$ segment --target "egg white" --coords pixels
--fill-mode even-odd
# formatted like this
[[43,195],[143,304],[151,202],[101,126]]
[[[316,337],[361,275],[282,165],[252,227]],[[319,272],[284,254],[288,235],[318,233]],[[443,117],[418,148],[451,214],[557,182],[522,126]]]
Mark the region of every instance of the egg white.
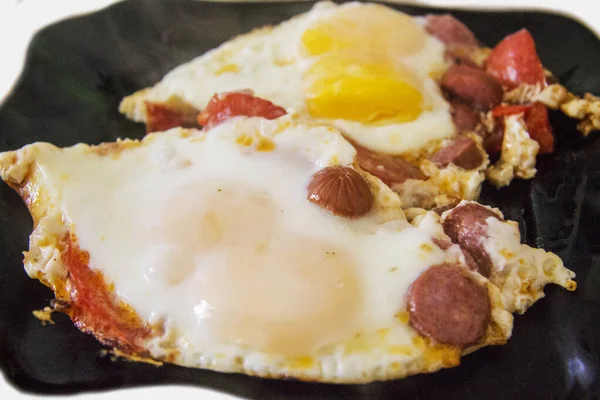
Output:
[[34,143],[14,152],[0,153],[0,176],[22,194],[36,223],[24,261],[28,275],[40,279],[58,293],[68,285],[69,276],[61,254],[67,232],[77,239],[79,247],[90,254],[89,267],[100,272],[117,296],[153,329],[153,335],[141,344],[151,357],[186,366],[272,377],[290,377],[331,382],[360,382],[396,378],[459,364],[459,356],[482,346],[505,343],[512,331],[512,315],[506,310],[522,312],[543,294],[543,285],[552,282],[569,288],[572,275],[555,255],[521,245],[515,224],[491,222],[486,247],[494,263],[492,283],[477,274],[472,275],[487,287],[492,303],[492,321],[482,342],[472,348],[460,349],[428,343],[409,326],[405,303],[409,285],[429,266],[443,262],[467,264],[457,244],[444,251],[433,243],[432,237],[445,238],[438,214],[427,211],[407,222],[396,193],[363,171],[376,200],[372,212],[355,221],[332,215],[306,199],[306,188],[312,174],[328,165],[353,165],[355,152],[338,131],[329,127],[299,123],[288,119],[269,121],[259,118],[235,118],[208,132],[177,129],[149,135],[141,142],[127,140],[93,147],[82,144],[63,150],[47,143]]
[[[371,7],[375,5],[354,2],[337,5],[327,2],[316,3],[308,13],[297,16],[272,28],[266,27],[230,40],[219,47],[171,71],[155,86],[125,98],[121,106],[121,111],[131,118],[140,121],[146,120],[143,101],[167,102],[174,97],[182,100],[199,109],[204,108],[214,93],[251,88],[257,96],[269,100],[301,119],[312,119],[306,107],[302,75],[318,58],[304,56],[300,38],[304,31],[315,21],[325,21],[341,10],[360,7]],[[438,40],[425,32],[426,38],[421,51],[398,59],[416,75],[422,84],[420,90],[423,97],[421,114],[413,121],[401,123],[397,122],[370,124],[340,119],[322,119],[318,122],[330,124],[340,129],[357,142],[376,151],[395,154],[417,151],[428,142],[452,136],[455,132],[448,104],[443,97],[434,77],[440,74],[446,67],[444,56],[445,46]],[[422,26],[422,19],[414,17],[414,21]],[[385,8],[391,13],[400,13],[392,9]]]
[[[433,370],[459,362],[459,349],[433,352],[399,314],[404,313],[407,288],[423,270],[452,256],[434,246],[429,233],[407,223],[395,192],[366,175],[375,196],[375,208],[366,216],[356,221],[334,216],[306,199],[306,187],[313,173],[329,165],[353,165],[355,150],[332,128],[253,118],[235,118],[206,133],[177,129],[147,136],[143,142],[127,142],[105,154],[83,144],[64,150],[42,142],[26,147],[16,155],[2,155],[2,178],[19,177],[16,167],[6,168],[6,161],[35,162],[33,179],[42,212],[34,234],[28,272],[49,282],[68,279],[60,265],[60,253],[40,249],[56,249],[57,240],[42,239],[50,232],[62,238],[59,227],[77,237],[79,247],[90,254],[90,268],[100,271],[120,300],[130,306],[146,322],[164,332],[143,343],[152,357],[185,365],[271,376],[292,376],[330,381],[356,382]],[[259,143],[271,140],[270,151],[259,151]],[[52,254],[51,258],[40,256],[44,252]]]
[[[257,118],[234,118],[206,132],[178,129],[149,135],[141,142],[125,141],[93,147],[82,144],[63,150],[46,143],[35,143],[18,151],[0,154],[0,175],[20,190],[36,222],[25,261],[25,270],[57,291],[70,279],[61,254],[67,232],[90,257],[89,267],[102,273],[120,301],[126,304],[155,331],[142,345],[151,357],[185,366],[274,377],[290,377],[331,382],[361,382],[395,378],[457,365],[461,354],[475,350],[433,345],[422,339],[408,323],[405,300],[410,285],[427,267],[444,262],[467,264],[457,244],[443,251],[431,239],[445,237],[438,215],[424,212],[407,222],[400,197],[378,179],[358,170],[367,180],[376,199],[372,212],[356,221],[334,216],[306,199],[307,184],[314,173],[330,165],[355,166],[355,151],[340,132],[371,149],[388,153],[416,152],[429,142],[454,135],[449,108],[433,78],[445,67],[443,43],[428,35],[422,50],[402,60],[422,81],[424,112],[413,122],[371,125],[344,120],[312,120],[305,107],[302,75],[315,60],[302,54],[299,44],[301,34],[313,22],[327,19],[342,9],[365,6],[359,3],[319,3],[309,12],[272,28],[264,28],[239,37],[170,72],[159,84],[124,99],[120,109],[135,120],[145,120],[143,101],[167,102],[178,98],[201,110],[216,92],[252,88],[256,95],[286,108],[289,114],[274,121]],[[504,343],[512,333],[512,311],[523,312],[543,295],[543,285],[552,282],[569,288],[573,275],[555,255],[520,244],[517,227],[491,218],[489,236],[483,243],[494,264],[491,282],[474,274],[490,293],[493,319],[480,346]],[[471,183],[462,197],[476,198],[481,180],[463,179]]]

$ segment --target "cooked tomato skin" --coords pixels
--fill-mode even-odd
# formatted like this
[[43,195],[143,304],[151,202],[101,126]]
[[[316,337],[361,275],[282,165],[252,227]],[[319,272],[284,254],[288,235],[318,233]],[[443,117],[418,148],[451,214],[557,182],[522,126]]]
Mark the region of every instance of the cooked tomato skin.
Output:
[[105,281],[101,273],[91,268],[89,264],[91,256],[85,251],[81,250],[75,238],[69,234],[63,256],[70,284],[70,299],[66,299],[68,304],[67,313],[80,331],[92,334],[101,342],[107,346],[116,347],[128,353],[144,354],[145,350],[141,346],[141,342],[150,336],[150,331],[131,308],[117,301],[115,293]]
[[540,144],[539,154],[544,154],[554,152],[554,138],[552,128],[549,122],[548,111],[546,107],[541,102],[534,102],[525,114],[525,122],[529,133],[532,139],[536,140]]
[[500,105],[491,110],[492,116],[498,118],[504,116],[515,115],[513,114],[523,113],[529,109],[530,105]]
[[[495,107],[491,112],[495,118],[512,115],[520,113],[524,113],[524,120],[530,137],[540,144],[539,154],[544,154],[554,152],[554,138],[552,128],[549,122],[548,111],[545,105],[540,102],[536,102],[526,105],[503,105]],[[490,150],[500,151],[495,146],[491,146]]]
[[545,78],[544,70],[536,50],[534,39],[526,29],[521,29],[515,33],[507,36],[493,49],[486,63],[486,71],[490,74],[495,77],[508,89],[512,89],[523,83],[528,84],[545,84]]
[[164,131],[176,127],[194,127],[196,124],[197,111],[184,112],[172,109],[163,104],[146,101],[145,104],[147,121],[146,122],[146,129],[147,133],[159,131]]
[[197,122],[204,127],[208,129],[235,116],[262,117],[271,120],[287,114],[285,109],[276,105],[269,101],[255,96],[249,91],[240,91],[217,94],[214,95],[202,112],[198,115]]

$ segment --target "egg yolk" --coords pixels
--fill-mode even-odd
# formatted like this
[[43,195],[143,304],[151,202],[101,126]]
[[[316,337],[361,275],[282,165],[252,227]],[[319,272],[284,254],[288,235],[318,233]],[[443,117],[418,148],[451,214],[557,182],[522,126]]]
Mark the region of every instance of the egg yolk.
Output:
[[397,56],[407,56],[418,52],[424,45],[426,38],[426,34],[421,26],[416,23],[411,16],[376,4],[371,4],[358,7],[348,7],[337,11],[333,14],[322,18],[312,23],[303,33],[301,40],[306,55],[315,56],[334,51],[349,50],[356,52],[375,52]]
[[421,112],[422,104],[421,83],[409,69],[400,62],[402,58],[419,52],[425,44],[426,33],[410,16],[379,5],[366,5],[359,7],[347,7],[313,22],[302,34],[301,43],[304,54],[311,58],[311,66],[303,75],[307,108],[311,116],[316,118],[341,119],[371,124],[384,123],[402,123],[417,119]]
[[191,280],[195,291],[185,295],[194,302],[193,313],[201,330],[205,330],[218,340],[224,340],[256,350],[293,356],[314,352],[322,345],[345,339],[352,331],[363,301],[362,286],[356,271],[356,263],[345,249],[334,243],[302,235],[286,229],[281,210],[267,193],[260,192],[239,182],[221,180],[217,182],[185,187],[173,192],[170,201],[164,203],[156,211],[146,243],[151,244],[150,256],[143,265],[147,279],[153,282],[164,282],[168,285],[178,285]]
[[304,75],[306,103],[310,114],[316,118],[343,119],[366,123],[377,123],[382,121],[407,122],[416,119],[421,111],[422,95],[419,89],[419,81],[406,67],[385,57],[363,54],[350,54],[330,53],[317,59]]

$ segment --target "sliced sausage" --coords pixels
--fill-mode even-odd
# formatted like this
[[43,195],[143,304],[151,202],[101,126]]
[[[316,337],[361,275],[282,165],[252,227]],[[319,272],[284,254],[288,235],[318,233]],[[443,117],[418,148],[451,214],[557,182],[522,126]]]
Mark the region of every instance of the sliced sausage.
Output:
[[484,158],[475,141],[466,137],[460,137],[441,149],[434,153],[431,160],[437,164],[444,167],[450,164],[453,164],[466,170],[470,170],[476,168],[482,164],[484,160]]
[[146,129],[147,133],[159,131],[164,131],[176,127],[192,128],[199,127],[196,121],[199,111],[192,108],[184,111],[171,108],[163,103],[157,103],[146,101],[145,103],[146,119]]
[[460,245],[464,252],[469,253],[477,265],[477,269],[480,274],[488,278],[491,274],[492,262],[483,245],[481,240],[487,237],[487,228],[486,219],[491,217],[502,220],[497,214],[481,205],[474,203],[468,203],[454,208],[445,215],[443,222],[444,231],[453,242]]
[[426,23],[425,28],[429,33],[437,38],[446,45],[455,46],[477,46],[478,42],[473,33],[465,24],[450,14],[436,15],[431,14],[426,16]]
[[[473,271],[478,271],[479,269],[477,264],[472,256],[467,252],[461,249],[462,253],[464,257],[468,268]],[[432,240],[440,249],[445,250],[449,249],[452,245],[452,242],[442,239],[436,238],[432,238]]]
[[433,237],[432,240],[440,249],[445,250],[449,249],[452,245],[452,243],[444,239],[437,238]]
[[459,202],[459,200],[453,200],[453,201],[448,204],[447,204],[440,206],[434,207],[431,211],[435,212],[436,214],[441,215],[446,211],[451,209],[455,207]]
[[459,133],[467,131],[471,131],[475,129],[480,122],[479,115],[471,107],[456,101],[450,101],[451,109],[451,113],[453,121]]
[[493,155],[497,153],[501,152],[503,143],[505,126],[504,125],[503,120],[498,120],[492,131],[486,134],[483,141],[483,146],[486,151],[489,155]]
[[466,251],[461,248],[463,256],[464,256],[466,264],[469,269],[473,271],[479,272],[480,268],[478,264],[470,253]]
[[452,65],[446,72],[442,78],[441,85],[448,93],[473,105],[484,110],[488,110],[501,103],[503,96],[503,89],[501,85],[494,77],[479,69],[464,65]]
[[423,180],[426,178],[417,167],[399,156],[395,156],[387,154],[378,153],[365,148],[352,141],[349,142],[357,149],[356,159],[359,166],[364,170],[380,179],[389,186],[396,184],[402,183],[408,179],[414,179]]
[[460,53],[455,51],[447,50],[444,55],[446,60],[453,64],[466,65],[471,67],[480,69],[481,67],[474,61],[466,55]]
[[370,187],[364,178],[355,170],[351,168],[338,165],[324,168],[313,175],[307,189],[307,199],[312,202],[320,206],[333,214],[349,218],[357,218],[366,214],[371,210],[374,200]]
[[409,324],[422,335],[430,338],[439,343],[461,347],[465,347],[478,343],[484,336],[491,319],[491,305],[487,289],[475,280],[460,266],[449,264],[439,264],[431,267],[420,275],[413,283],[409,289],[408,300]]

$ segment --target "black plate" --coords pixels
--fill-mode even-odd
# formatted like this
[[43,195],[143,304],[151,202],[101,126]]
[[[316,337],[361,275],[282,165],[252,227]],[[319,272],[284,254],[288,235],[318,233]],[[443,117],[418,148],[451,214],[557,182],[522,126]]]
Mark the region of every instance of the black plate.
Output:
[[[579,288],[574,294],[552,286],[546,290],[548,297],[536,304],[525,316],[516,316],[513,337],[506,346],[483,349],[465,358],[460,367],[396,381],[359,385],[332,385],[262,379],[168,366],[158,367],[112,360],[99,354],[102,347],[93,338],[79,332],[63,315],[55,325],[43,327],[30,311],[44,307],[53,296],[49,289],[27,277],[20,263],[33,225],[21,200],[5,184],[0,186],[0,362],[6,378],[21,390],[39,393],[68,393],[143,385],[174,383],[208,387],[249,398],[262,399],[388,398],[425,399],[583,399],[600,397],[600,143],[597,136],[583,141],[575,131],[573,122],[559,115],[552,116],[560,150],[539,160],[539,173],[534,180],[517,182],[503,190],[484,188],[483,201],[500,207],[507,216],[520,222],[526,242],[557,252],[568,267],[576,271]],[[277,23],[308,9],[311,3],[255,4],[223,4],[188,1],[154,1],[132,0],[93,14],[60,22],[39,32],[32,41],[21,79],[0,109],[0,151],[15,149],[35,141],[48,141],[60,146],[108,141],[121,137],[142,137],[145,128],[125,120],[116,110],[121,97],[158,81],[168,70],[239,34],[261,25]],[[542,60],[572,91],[600,93],[600,40],[580,24],[563,16],[534,12],[485,12],[455,11],[455,15],[468,24],[481,40],[491,46],[505,35],[526,26],[535,37]],[[447,10],[391,5],[413,15]]]

